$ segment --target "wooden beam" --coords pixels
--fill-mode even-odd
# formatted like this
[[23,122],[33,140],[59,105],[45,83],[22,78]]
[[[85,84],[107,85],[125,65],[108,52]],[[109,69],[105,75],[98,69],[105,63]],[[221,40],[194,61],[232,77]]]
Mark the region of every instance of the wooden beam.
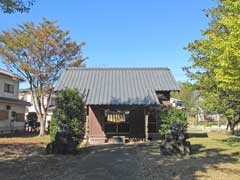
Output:
[[145,108],[145,114],[144,112],[145,116],[145,141],[148,141],[148,136],[149,138],[148,133],[148,118],[149,116],[147,111],[146,110]]
[[90,107],[86,106],[86,114],[85,129],[85,138],[87,142],[88,144],[89,142],[90,131],[89,118],[89,108]]

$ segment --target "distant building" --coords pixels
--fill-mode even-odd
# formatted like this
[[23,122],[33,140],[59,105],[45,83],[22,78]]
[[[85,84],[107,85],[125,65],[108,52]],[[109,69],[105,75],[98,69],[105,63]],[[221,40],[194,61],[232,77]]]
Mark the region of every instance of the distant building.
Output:
[[172,105],[172,107],[174,107],[178,109],[184,109],[185,107],[184,102],[181,100],[174,98],[170,98],[170,102]]
[[30,106],[30,103],[24,100],[21,100],[18,98],[19,94],[19,82],[23,82],[25,80],[24,79],[15,74],[12,73],[5,70],[0,69],[0,133],[11,132],[11,131],[20,130],[24,130],[25,120],[25,110],[27,106]]
[[[30,89],[26,88],[28,89],[20,89],[19,95],[19,99],[26,101],[31,102],[31,106],[28,106],[25,111],[25,116],[30,112],[35,112],[36,114],[36,110],[33,102],[32,94],[30,90]],[[50,100],[48,112],[46,122],[46,127],[48,127],[48,125],[51,120],[52,115],[54,107],[55,107],[55,102],[56,96],[54,95],[53,94]],[[44,100],[46,104],[47,101],[47,97],[45,97],[45,99]]]

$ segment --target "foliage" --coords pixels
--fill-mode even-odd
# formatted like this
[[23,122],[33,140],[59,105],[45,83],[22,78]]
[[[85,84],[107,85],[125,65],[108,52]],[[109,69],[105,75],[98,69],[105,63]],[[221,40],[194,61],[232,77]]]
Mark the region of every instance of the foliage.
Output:
[[85,44],[83,43],[79,44],[71,39],[68,31],[63,31],[56,25],[56,21],[51,21],[44,19],[39,25],[29,22],[24,23],[9,31],[3,31],[0,35],[0,56],[2,56],[4,62],[8,68],[10,70],[24,77],[30,85],[30,89],[33,97],[34,104],[41,126],[40,131],[40,135],[44,134],[47,111],[48,109],[53,90],[54,83],[58,80],[61,73],[66,67],[78,65],[83,62],[81,47]]
[[171,93],[171,97],[182,100],[184,103],[185,108],[188,115],[191,116],[195,116],[197,113],[200,105],[198,101],[198,97],[197,93],[193,84],[185,82],[181,82],[183,83],[179,83],[179,84],[181,91],[179,92],[173,92]]
[[37,122],[37,118],[38,120],[37,115],[35,112],[34,112],[29,112],[26,117],[28,122]]
[[12,13],[18,12],[22,13],[25,12],[29,12],[30,9],[34,2],[34,0],[0,0],[0,8],[2,12],[11,14]]
[[30,128],[31,126],[31,130],[38,128],[39,128],[40,124],[39,125],[37,114],[34,112],[29,112],[26,117],[27,118],[27,122],[25,123],[27,123]]
[[223,113],[227,118],[231,130],[233,133],[235,125],[240,122],[240,78],[239,74],[240,70],[240,28],[240,0],[219,0],[217,6],[205,12],[210,19],[209,28],[201,32],[204,38],[196,40],[188,45],[186,49],[191,52],[191,60],[192,64],[190,67],[186,67],[185,70],[190,77],[195,80],[197,89],[199,89],[200,93],[204,100],[204,104],[207,109],[219,113]]
[[[200,123],[199,121],[197,125],[210,126],[218,126],[218,122],[216,121],[200,121]],[[226,125],[226,121],[225,120],[221,120],[219,123],[220,126],[225,125]]]
[[57,122],[56,113],[53,113],[52,118],[51,116],[50,129],[50,140],[53,142],[55,139],[56,134],[58,130],[58,126]]
[[85,118],[86,120],[85,111],[85,107],[84,103],[79,95],[79,91],[75,89],[66,89],[58,94],[56,109],[54,110],[50,131],[51,140],[53,141],[55,137],[57,131],[61,129],[60,124],[64,124],[70,132],[71,135],[75,143],[78,144],[83,140],[85,132]]
[[159,131],[162,138],[163,137],[169,132],[171,127],[175,124],[178,124],[184,126],[182,127],[187,127],[187,119],[185,111],[181,110],[182,109],[177,109],[173,107],[162,107],[160,111],[160,127]]

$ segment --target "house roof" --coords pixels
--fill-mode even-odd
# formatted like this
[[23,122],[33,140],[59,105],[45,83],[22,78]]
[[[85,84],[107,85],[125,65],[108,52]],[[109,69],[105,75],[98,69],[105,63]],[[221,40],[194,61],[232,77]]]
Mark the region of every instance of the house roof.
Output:
[[7,71],[3,69],[0,69],[0,75],[8,77],[14,80],[20,81],[24,81],[24,79],[18,75],[11,72]]
[[26,88],[22,89],[19,89],[20,94],[21,93],[30,92],[30,88]]
[[157,99],[156,91],[169,91],[180,90],[178,85],[175,80],[171,72],[168,68],[93,68],[73,67],[67,69],[62,75],[55,87],[55,91],[60,91],[66,88],[75,88],[79,90],[80,94],[84,94],[84,98],[87,105],[142,105],[159,104],[158,97]]
[[29,106],[32,104],[28,102],[23,100],[18,99],[14,99],[10,98],[0,97],[0,102],[8,103],[20,105],[25,106]]

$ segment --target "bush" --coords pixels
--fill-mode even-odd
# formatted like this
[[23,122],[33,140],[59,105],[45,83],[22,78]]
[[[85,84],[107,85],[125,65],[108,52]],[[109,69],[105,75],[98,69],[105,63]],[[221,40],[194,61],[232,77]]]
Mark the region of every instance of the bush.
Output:
[[37,123],[36,122],[38,121],[38,117],[36,113],[37,112],[29,112],[26,117],[27,118],[27,122]]
[[29,112],[26,117],[27,121],[26,119],[26,125],[27,123],[28,127],[31,127],[31,131],[34,130],[35,130],[40,127],[40,123],[38,121],[38,117],[36,112]]
[[58,96],[56,100],[56,107],[53,113],[53,114],[50,126],[50,135],[52,143],[55,139],[57,132],[62,131],[64,131],[60,128],[64,127],[68,129],[67,130],[72,138],[76,146],[83,140],[85,132],[85,118],[86,120],[85,111],[85,107],[84,103],[79,95],[79,91],[75,89],[66,89],[58,94]]
[[53,112],[53,113],[50,124],[50,138],[51,142],[55,141],[55,137],[58,130],[58,126],[57,122],[56,113]]
[[187,117],[185,111],[181,109],[177,109],[173,107],[163,107],[160,111],[160,126],[159,131],[160,135],[162,138],[166,136],[165,135],[169,133],[171,128],[174,124],[178,124],[186,128],[187,126]]

